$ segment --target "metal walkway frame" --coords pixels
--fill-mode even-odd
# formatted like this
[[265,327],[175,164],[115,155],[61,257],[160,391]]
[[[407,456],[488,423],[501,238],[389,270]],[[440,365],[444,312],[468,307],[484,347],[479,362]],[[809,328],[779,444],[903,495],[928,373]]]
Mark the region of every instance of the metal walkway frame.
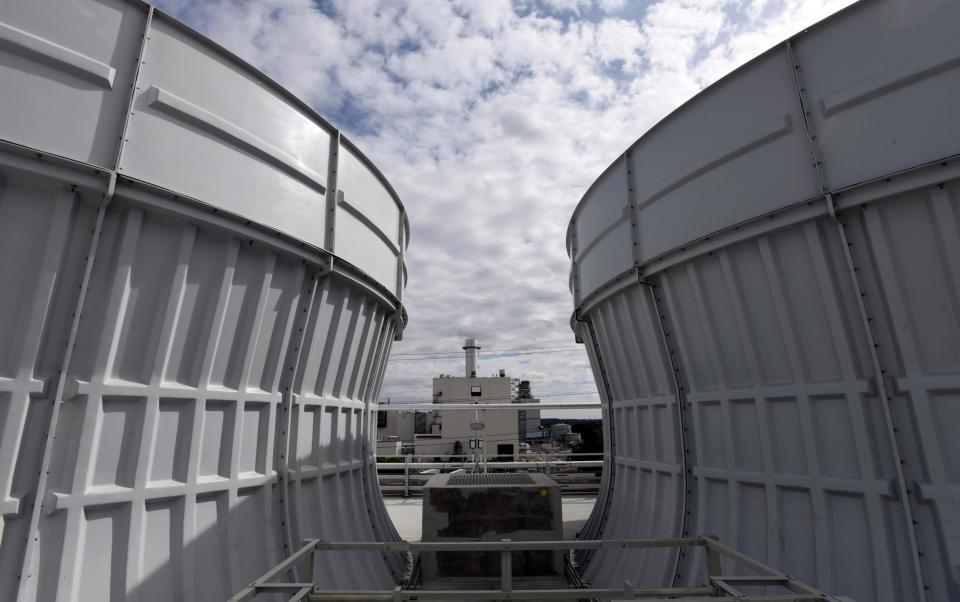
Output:
[[[380,600],[391,601],[455,599],[462,600],[500,600],[523,599],[533,600],[620,599],[667,599],[751,602],[853,602],[850,598],[832,596],[724,545],[715,538],[700,536],[692,538],[559,541],[439,542],[329,542],[318,539],[307,540],[300,549],[232,597],[229,602],[252,600],[261,594],[291,594],[290,601],[355,600]],[[598,550],[623,550],[641,548],[679,548],[697,547],[704,549],[709,578],[704,585],[685,587],[636,587],[626,580],[621,588],[583,588],[522,590],[513,587],[512,556],[513,551],[594,549]],[[500,552],[501,562],[499,589],[448,589],[433,591],[398,586],[391,590],[336,590],[316,587],[314,579],[315,555],[322,551],[440,552],[469,551]],[[740,590],[745,587],[779,587],[790,593],[783,594],[747,594]],[[737,575],[726,573],[724,569],[738,568],[753,571],[756,575]],[[275,580],[282,576],[289,580]]]

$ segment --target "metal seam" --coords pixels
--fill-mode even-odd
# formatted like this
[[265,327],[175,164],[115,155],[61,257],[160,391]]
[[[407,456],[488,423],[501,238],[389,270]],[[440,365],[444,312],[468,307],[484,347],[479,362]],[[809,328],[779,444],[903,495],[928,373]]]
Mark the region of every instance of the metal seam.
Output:
[[823,162],[816,141],[817,137],[809,118],[813,114],[808,110],[809,104],[799,62],[794,53],[791,39],[784,43],[790,68],[792,72],[806,135],[820,190],[826,203],[830,219],[836,226],[850,283],[853,289],[877,386],[877,392],[882,409],[895,470],[898,493],[901,499],[911,553],[919,602],[926,601],[923,570],[920,561],[920,553],[915,521],[903,469],[904,462],[896,435],[896,431],[884,374],[877,349],[877,345],[864,299],[865,294],[859,280],[844,222],[837,215],[834,200],[823,169]]
[[27,543],[18,577],[19,582],[17,600],[27,600],[26,585],[33,575],[28,572],[37,546],[39,522],[45,503],[44,499],[55,437],[52,436],[58,425],[59,412],[63,396],[67,388],[68,372],[79,329],[83,309],[91,278],[106,211],[114,195],[116,180],[116,172],[110,172],[110,179],[97,211],[97,217],[91,236],[83,274],[74,305],[73,317],[59,369],[56,388],[50,400],[52,407],[48,425],[44,438],[43,453],[34,498],[32,502]]
[[[677,411],[680,429],[679,436],[681,451],[683,482],[683,487],[680,530],[681,536],[686,536],[689,525],[687,520],[690,502],[692,495],[687,493],[693,491],[694,480],[690,471],[689,450],[686,433],[686,422],[684,409],[686,401],[685,390],[680,386],[679,375],[679,368],[674,361],[664,322],[665,316],[656,293],[657,287],[653,284],[639,279],[638,273],[638,284],[649,288],[661,335],[677,396]],[[673,583],[675,587],[681,578],[682,549],[678,548],[675,558]]]
[[98,206],[96,220],[91,236],[82,276],[75,302],[70,329],[59,369],[56,388],[51,399],[52,408],[47,429],[44,436],[43,452],[27,534],[27,543],[18,577],[17,600],[27,600],[27,585],[33,576],[29,572],[37,546],[40,517],[44,508],[47,483],[55,438],[54,434],[58,426],[59,412],[67,386],[69,368],[79,331],[80,324],[105,218],[106,212],[115,195],[120,160],[131,115],[138,80],[154,11],[151,5],[147,11],[140,46],[129,93],[128,102],[122,117],[122,127],[113,169],[108,172],[109,177],[105,191]]
[[592,322],[589,318],[577,318],[581,322],[587,325],[590,335],[591,342],[598,363],[599,373],[603,381],[604,391],[606,395],[608,408],[610,457],[605,470],[609,470],[606,498],[608,502],[601,510],[601,514],[596,529],[597,533],[601,535],[607,522],[610,494],[614,489],[616,470],[616,443],[614,431],[616,427],[614,418],[613,397],[602,354],[598,343],[595,329]]
[[[638,213],[639,209],[637,205],[633,182],[633,171],[631,167],[631,152],[629,149],[623,155],[624,159],[627,190],[627,216],[629,219],[631,231],[631,241],[632,245],[631,254],[634,266],[639,266],[641,262],[640,247],[640,238]],[[600,240],[599,236],[596,240]]]
[[288,460],[290,453],[290,432],[292,425],[292,408],[295,396],[291,390],[298,374],[307,328],[307,318],[313,305],[318,284],[316,272],[307,269],[304,274],[300,295],[296,308],[296,317],[292,326],[294,330],[289,342],[279,384],[281,399],[279,410],[283,415],[280,437],[277,442],[277,461],[278,488],[277,493],[280,497],[282,522],[280,526],[281,542],[285,550],[290,551],[294,546],[291,520],[290,501],[292,490],[288,472]]

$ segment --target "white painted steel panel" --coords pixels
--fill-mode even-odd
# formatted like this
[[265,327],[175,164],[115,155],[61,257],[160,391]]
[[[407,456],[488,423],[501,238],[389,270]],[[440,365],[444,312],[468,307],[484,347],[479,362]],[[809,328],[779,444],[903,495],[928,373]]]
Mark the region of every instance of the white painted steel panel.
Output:
[[323,247],[326,220],[325,191],[330,134],[311,117],[259,81],[258,75],[174,23],[155,17],[147,42],[124,150],[118,170],[122,173],[197,199],[291,235],[318,247]]
[[[847,277],[840,242],[832,222],[821,220],[744,242],[655,276],[686,393],[694,493],[690,502],[692,532],[709,533],[800,578],[833,592],[869,600],[904,600],[915,594],[910,547],[905,540],[902,501],[896,497],[896,473],[864,336],[857,330],[859,317],[855,295]],[[679,579],[692,583],[703,576],[694,556]],[[852,553],[859,548],[870,554]]]
[[[596,501],[594,507],[607,509],[612,502],[611,492],[613,477],[613,464],[609,461],[613,456],[613,450],[610,426],[610,399],[605,386],[602,372],[600,371],[601,363],[597,357],[597,352],[595,340],[586,322],[574,322],[574,329],[577,335],[577,339],[583,341],[594,377],[600,391],[601,403],[601,418],[604,429],[603,448],[605,467],[601,474],[601,480]],[[593,511],[576,537],[589,540],[598,538],[602,528],[606,511]],[[578,559],[589,556],[589,552],[585,553],[576,553]]]
[[[25,600],[224,599],[287,555],[303,538],[396,540],[380,496],[371,447],[375,403],[393,339],[402,331],[399,276],[407,234],[402,207],[384,177],[351,145],[350,205],[331,234],[327,217],[338,190],[326,190],[339,133],[299,101],[222,49],[143,4],[106,1],[64,5],[52,2],[18,2],[0,7],[0,128],[0,453],[3,529],[0,538],[0,598]],[[407,567],[404,555],[354,553],[319,560],[320,583],[330,587],[387,587],[399,581]],[[330,257],[339,235],[350,260]],[[365,249],[349,246],[354,240],[369,241]],[[92,90],[112,82],[111,94]],[[49,123],[35,124],[41,109]]]
[[630,222],[625,216],[619,223],[614,222],[614,227],[610,229],[601,237],[595,240],[595,244],[578,253],[580,258],[577,265],[579,273],[579,284],[581,294],[593,291],[616,276],[632,267],[631,237]]
[[336,248],[337,256],[357,266],[392,291],[396,289],[397,275],[398,247],[379,233],[375,226],[371,227],[361,215],[343,208],[343,204],[339,204],[336,220],[337,238]]
[[[594,266],[604,266],[597,277],[590,279],[592,268],[581,275],[580,298],[587,297],[615,275],[697,239],[752,218],[819,195],[816,173],[811,160],[801,109],[786,51],[782,48],[763,55],[699,95],[643,136],[597,180],[579,203],[570,227],[576,229],[576,244],[581,253],[595,250]],[[606,241],[612,224],[625,222],[632,250]],[[636,207],[633,221],[628,210],[632,204]]]
[[[302,260],[224,230],[115,199],[106,215],[58,415],[52,422],[44,385],[54,388],[74,300],[94,209],[68,188],[8,171],[1,204],[5,224],[19,224],[2,238],[6,257],[37,256],[35,262],[3,262],[4,275],[26,286],[5,288],[0,300],[10,311],[2,329],[21,344],[6,348],[1,387],[8,419],[1,443],[8,474],[1,586],[11,600],[20,586],[23,599],[189,599],[223,599],[281,559],[301,538],[388,539],[395,536],[384,517],[376,481],[370,482],[370,403],[375,397],[394,332],[394,309],[352,281],[331,275],[319,278]],[[299,365],[302,374],[323,380],[298,396],[292,414],[308,404],[317,424],[287,444],[282,374],[290,352],[297,356],[296,319],[300,306],[310,317],[309,335]],[[329,560],[337,585],[355,587],[390,584],[403,572],[403,559],[378,554]],[[33,549],[22,548],[38,486],[35,473],[46,455],[43,507],[38,510]],[[285,503],[314,518],[286,528]],[[312,456],[314,468],[285,464],[289,450],[297,449],[296,462]],[[23,252],[44,239],[49,251],[39,255]],[[45,454],[43,429],[51,427],[54,435]],[[342,512],[318,512],[340,503]]]
[[399,244],[400,206],[388,184],[382,181],[361,156],[354,152],[349,144],[341,144],[338,160],[338,186],[344,193],[353,206],[369,217],[373,225],[392,242]]
[[113,167],[144,28],[146,12],[141,6],[119,0],[84,3],[9,1],[0,6],[0,120],[0,137],[19,144],[107,168]]
[[[14,0],[0,8],[0,99],[5,110],[0,115],[0,139],[111,170],[266,226],[314,247],[334,252],[337,236],[327,198],[337,199],[336,189],[327,194],[328,179],[335,183],[338,175],[361,232],[342,233],[349,263],[369,271],[390,294],[399,298],[402,291],[401,229],[409,230],[398,196],[376,167],[319,115],[246,63],[165,15],[137,2],[83,2],[67,6],[51,1]],[[357,250],[356,239],[387,241]],[[339,165],[329,163],[339,155]]]
[[84,202],[84,196],[62,185],[40,181],[31,174],[5,169],[0,172],[0,280],[0,339],[0,408],[3,418],[0,434],[0,474],[2,478],[3,528],[0,549],[0,599],[15,599],[27,542],[31,537],[31,510],[37,499],[36,483],[43,456],[45,434],[49,424],[55,392],[55,379],[69,332],[74,293],[80,285],[84,258],[95,221],[95,205]]
[[[958,17],[954,2],[863,2],[803,33],[726,78],[661,123],[630,150],[640,211],[635,236],[622,238],[621,258],[637,240],[642,249],[637,275],[600,284],[592,296],[582,288],[575,322],[578,336],[596,349],[589,358],[612,407],[605,425],[611,445],[609,492],[588,523],[590,537],[650,537],[649,525],[666,526],[657,536],[710,534],[819,588],[860,600],[944,602],[960,598],[960,492],[955,467],[960,381],[960,194],[960,141],[952,118],[960,77],[953,55]],[[684,555],[675,566],[657,552],[639,552],[630,562],[587,554],[586,574],[594,585],[633,583],[698,584],[704,579],[702,555]],[[711,136],[726,127],[732,104],[717,101],[741,98],[743,119],[756,119],[759,143],[727,160],[703,158]],[[677,375],[675,385],[650,394],[644,384],[666,364]],[[623,207],[630,198],[593,199],[594,186],[579,207]],[[672,521],[661,514],[665,503],[687,517]],[[809,130],[789,103],[808,109]],[[687,198],[685,190],[696,182],[713,183]],[[659,321],[661,333],[644,325],[643,315]],[[654,420],[656,394],[667,413]],[[664,442],[677,446],[673,455],[662,453]],[[725,149],[733,134],[714,138]],[[679,164],[691,178],[673,178]],[[818,174],[810,157],[822,159]],[[788,183],[778,190],[773,177]]]
[[602,238],[604,234],[614,223],[627,217],[628,202],[626,164],[622,156],[593,184],[576,211],[574,219],[578,251],[582,253],[598,240]]
[[799,201],[819,196],[816,177],[811,161],[803,125],[803,117],[785,50],[777,49],[761,56],[694,98],[646,134],[631,150],[630,159],[638,210],[638,237],[642,260],[647,260],[723,228]]
[[957,153],[956,141],[960,135],[960,121],[956,116],[956,99],[960,97],[960,38],[956,32],[960,19],[960,5],[954,2],[927,2],[908,3],[886,2],[880,3],[864,2],[817,26],[796,40],[795,48],[809,99],[814,128],[822,151],[827,182],[832,188],[839,188],[943,158]]
[[860,271],[867,311],[875,326],[880,367],[885,377],[915,518],[924,582],[935,595],[934,600],[960,598],[960,448],[956,434],[960,432],[960,179],[955,179],[914,189],[856,211],[846,220],[854,260]]
[[[372,297],[325,280],[318,283],[306,328],[307,334],[293,387],[295,401],[291,409],[291,466],[287,478],[291,492],[291,525],[296,534],[314,533],[313,537],[331,540],[371,540],[384,541],[398,538],[389,520],[385,521],[370,443],[376,432],[370,428],[376,413],[369,410],[370,395],[379,386],[395,328],[390,312]],[[320,554],[317,563],[319,578],[333,587],[356,589],[367,587],[392,587],[404,572],[403,560],[394,556],[388,566],[380,552]]]
[[625,239],[631,236],[632,223],[627,193],[628,179],[625,160],[622,156],[594,183],[584,197],[577,209],[568,231],[568,253],[573,260],[570,282],[570,288],[576,300],[594,291],[602,284],[633,266],[633,252],[629,245],[624,246]]
[[[594,327],[614,401],[615,480],[603,534],[639,537],[707,533],[821,588],[865,600],[917,599],[902,498],[897,494],[894,454],[864,335],[859,328],[856,293],[846,276],[840,240],[831,220],[820,220],[744,242],[652,276],[671,351],[623,349],[625,342],[650,336],[631,313],[643,310],[644,285],[611,295],[590,309],[584,317]],[[897,359],[905,347],[880,329],[879,346],[891,355],[881,363],[894,384],[895,422],[920,542],[928,600],[952,600],[957,596],[954,509],[959,491],[949,473],[955,451],[948,434],[957,428],[954,388],[960,385],[960,326],[953,259],[938,248],[960,245],[956,184],[950,197],[921,192],[852,212],[849,229],[855,253],[865,253],[857,265],[873,279],[869,264],[877,259],[865,237],[872,226],[879,245],[902,244],[890,261],[904,261],[903,254],[943,270],[941,276],[915,270],[916,287],[888,283],[890,294],[866,285],[866,296],[882,308],[904,296],[925,307],[900,307],[899,331],[912,342],[921,341],[910,366]],[[650,430],[623,399],[636,395],[637,383],[669,356],[676,362],[687,415],[691,473],[688,528],[650,534],[642,519],[667,507],[680,508],[677,499],[663,500],[663,487],[680,464],[663,462],[660,441],[679,437],[678,408],[668,400],[670,415]],[[658,552],[643,552],[629,563],[591,560],[586,573],[594,583],[650,580],[663,573],[637,569],[668,561]],[[695,554],[661,582],[700,583],[704,559]],[[884,219],[918,232],[917,220],[927,221],[927,242],[918,249],[912,237],[882,235]],[[661,476],[661,483],[630,484],[639,468]],[[937,226],[930,211],[938,200],[949,219]],[[917,194],[932,196],[927,210],[917,207]],[[897,271],[883,271],[896,281]]]
[[[607,417],[605,437],[611,445],[608,472],[612,473],[613,489],[609,494],[609,506],[600,533],[609,538],[614,534],[639,538],[667,538],[680,531],[683,518],[684,476],[677,406],[677,390],[650,288],[634,284],[590,310],[590,330],[587,345],[596,345],[591,358],[593,364],[601,359],[610,393],[605,402],[612,410]],[[677,550],[600,551],[590,559],[584,578],[593,584],[629,579],[637,586],[654,586],[672,579],[677,559]]]

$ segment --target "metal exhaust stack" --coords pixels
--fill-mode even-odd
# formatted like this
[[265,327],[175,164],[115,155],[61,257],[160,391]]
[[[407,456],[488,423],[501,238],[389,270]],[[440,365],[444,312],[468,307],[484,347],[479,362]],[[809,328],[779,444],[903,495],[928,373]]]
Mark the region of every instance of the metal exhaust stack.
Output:
[[475,338],[469,338],[465,340],[463,348],[465,352],[465,376],[468,378],[473,378],[477,377],[479,351],[481,347]]

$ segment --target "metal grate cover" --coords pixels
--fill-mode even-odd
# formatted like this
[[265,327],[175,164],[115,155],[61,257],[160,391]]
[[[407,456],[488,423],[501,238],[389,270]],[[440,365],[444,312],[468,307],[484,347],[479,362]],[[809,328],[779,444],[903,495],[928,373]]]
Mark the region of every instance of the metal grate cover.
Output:
[[448,481],[448,485],[456,486],[463,485],[533,485],[534,482],[527,473],[491,473],[486,474],[455,474],[451,475]]

